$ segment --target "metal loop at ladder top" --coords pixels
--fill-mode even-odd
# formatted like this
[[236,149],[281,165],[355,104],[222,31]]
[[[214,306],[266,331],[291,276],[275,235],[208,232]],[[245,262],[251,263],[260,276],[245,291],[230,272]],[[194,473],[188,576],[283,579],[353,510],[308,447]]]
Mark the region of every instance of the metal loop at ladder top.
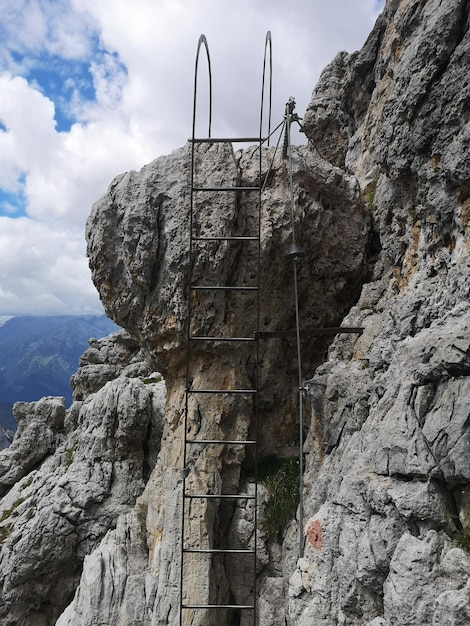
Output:
[[[261,240],[262,145],[269,139],[270,131],[272,88],[272,63],[271,36],[268,32],[265,42],[261,94],[259,136],[227,137],[212,137],[212,78],[210,56],[206,37],[201,35],[197,48],[195,67],[192,130],[190,153],[189,260],[187,306],[186,377],[183,426],[183,445],[180,572],[180,625],[193,624],[208,626],[226,623],[230,615],[243,613],[252,616],[253,626],[257,621],[256,555],[257,551],[258,497],[257,484],[259,361],[260,297]],[[242,186],[234,179],[234,185],[226,183],[230,176],[222,166],[211,170],[209,178],[217,175],[221,180],[212,180],[199,182],[207,154],[223,157],[227,150],[222,144],[247,143],[256,143],[259,169],[257,186]],[[247,246],[254,248],[249,258],[253,260],[255,276],[250,284],[230,284],[222,277],[218,283],[215,279],[217,264],[212,265],[205,276],[204,251],[218,250],[218,246],[237,246],[241,252]],[[222,458],[223,450],[250,450],[254,459],[254,489],[247,494],[223,486],[223,465],[210,467]],[[254,527],[253,539],[245,545],[230,545],[230,538],[222,537],[217,524],[224,506],[235,508],[243,502],[251,502]],[[215,308],[222,302],[228,307],[230,302],[247,299],[254,304],[252,320],[243,320],[243,324],[254,324],[237,332],[223,318],[214,334],[211,326],[204,328],[204,298],[209,298]],[[211,228],[204,228],[207,211],[235,201],[246,196],[256,200],[255,219],[246,225],[210,218]],[[202,48],[205,52],[209,74],[208,135],[196,138],[197,99],[199,59]],[[240,438],[216,424],[215,415],[224,405],[250,407],[251,422],[248,437]],[[234,563],[234,559],[240,560],[236,568],[251,569],[253,577],[251,593],[241,599],[230,585],[230,572],[224,567],[228,563]],[[223,360],[218,371],[234,366],[227,378],[231,384],[217,384],[222,379],[206,380],[198,367],[198,358],[203,353],[211,360],[210,367],[215,368],[219,347],[223,346]],[[252,385],[236,380],[237,360],[240,350],[247,350],[255,364]],[[263,126],[267,57],[269,53],[269,105],[267,134],[263,138]],[[235,414],[235,421],[248,418],[244,412]],[[222,571],[227,584],[223,587],[218,579]],[[215,474],[219,477],[209,484],[209,477]]]

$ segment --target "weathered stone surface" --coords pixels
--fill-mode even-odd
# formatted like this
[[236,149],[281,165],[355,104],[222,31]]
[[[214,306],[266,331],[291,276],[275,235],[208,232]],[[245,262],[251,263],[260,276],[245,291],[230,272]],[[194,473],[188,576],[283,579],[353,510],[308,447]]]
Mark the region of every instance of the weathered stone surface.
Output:
[[[302,327],[343,324],[364,327],[362,336],[338,336],[332,344],[307,339],[302,345],[308,436],[305,442],[304,508],[282,535],[282,545],[264,533],[261,522],[267,495],[261,486],[257,547],[259,624],[298,626],[459,626],[469,622],[470,559],[463,547],[470,531],[470,381],[470,260],[469,79],[470,40],[468,0],[389,0],[362,51],[351,55],[341,52],[323,73],[303,122],[310,144],[293,150],[295,225],[304,255],[298,272]],[[8,475],[13,463],[5,460],[5,496],[2,501],[0,569],[3,577],[2,616],[7,624],[50,624],[63,608],[59,626],[108,624],[154,626],[179,624],[182,457],[188,262],[188,146],[145,167],[117,177],[92,211],[87,228],[89,262],[107,314],[128,331],[91,345],[73,382],[76,400],[37,454],[38,469]],[[283,258],[291,237],[286,163],[276,156],[263,197],[261,276],[262,330],[293,329],[294,318],[291,269]],[[288,456],[297,452],[295,345],[289,339],[261,344],[260,452]],[[189,508],[186,542],[235,548],[253,543],[255,528],[250,499],[237,506],[199,502]],[[189,486],[197,491],[253,493],[248,453],[220,448],[194,451],[187,460]],[[250,601],[254,585],[233,556],[218,564],[197,557],[185,571],[185,597],[209,602]],[[189,429],[204,438],[246,438],[252,425],[253,406],[243,398],[211,405],[203,399],[189,401]],[[195,346],[193,386],[212,388],[232,383],[251,385],[253,372],[250,350]],[[220,240],[201,249],[193,269],[193,278],[247,285],[253,275],[254,253]],[[202,333],[253,331],[253,300],[238,301],[219,292],[194,302],[193,331]],[[249,198],[228,199],[220,195],[196,202],[198,234],[250,235],[256,209]],[[199,184],[255,184],[258,174],[252,148],[235,154],[227,144],[199,148]],[[193,626],[248,625],[250,617],[200,612],[187,620]],[[164,421],[161,414],[163,383],[144,384],[141,378],[161,370],[168,386]],[[304,524],[305,549],[299,550],[299,519]],[[264,151],[264,174],[273,150]]]
[[[325,156],[336,163],[341,160],[357,176],[372,211],[372,231],[377,238],[371,271],[372,281],[364,285],[360,299],[343,322],[365,327],[360,338],[338,337],[329,352],[329,358],[308,385],[312,406],[311,429],[307,446],[305,507],[309,514],[306,525],[319,524],[324,542],[320,549],[307,539],[305,553],[291,577],[290,624],[308,624],[460,624],[466,621],[470,604],[464,590],[469,580],[466,567],[444,572],[448,554],[455,554],[455,537],[460,528],[468,529],[468,470],[470,466],[469,397],[470,314],[469,231],[463,208],[470,175],[468,168],[468,116],[464,111],[469,94],[468,63],[470,44],[468,29],[469,2],[389,2],[361,54],[339,57],[322,77],[309,109],[307,131],[316,143],[321,129],[327,129],[329,116],[348,119],[340,152],[328,151],[334,128],[325,143]],[[379,48],[373,67],[373,89],[365,88],[358,62],[378,43]],[[345,107],[346,97],[354,85],[362,89],[368,110]],[[336,100],[325,110],[322,98],[340,85]]]
[[21,402],[14,403],[13,412],[14,416],[19,423],[13,443],[0,454],[0,495],[4,494],[12,486],[37,465],[50,453],[55,449],[58,438],[58,433],[63,427],[65,412],[64,398],[47,397],[33,403]]
[[[179,543],[180,505],[174,501],[182,465],[181,433],[184,395],[185,336],[188,224],[186,179],[189,154],[186,147],[145,167],[142,171],[116,178],[103,199],[95,204],[88,225],[88,248],[93,275],[108,314],[144,346],[155,367],[163,371],[169,390],[166,427],[157,466],[142,498],[147,504],[147,525],[150,571],[155,581],[165,573],[166,588],[157,585],[153,617],[158,620],[176,621],[179,601],[179,569],[176,558]],[[364,252],[368,228],[367,212],[355,180],[307,148],[295,148],[293,162],[294,191],[298,204],[296,220],[305,254],[299,284],[299,295],[305,303],[305,317],[301,322],[307,326],[330,325],[340,319],[355,296],[364,273]],[[270,211],[262,214],[261,301],[263,325],[265,330],[294,329],[291,271],[284,256],[291,237],[286,164],[278,154],[274,160],[269,184],[264,191],[263,203]],[[262,346],[261,387],[266,390],[261,399],[261,453],[293,454],[296,434],[295,394],[286,395],[278,380],[295,378],[295,351],[293,343],[276,341]],[[189,399],[189,423],[192,433],[207,439],[247,439],[253,416],[252,402],[242,398],[221,399],[216,406],[204,398]],[[193,387],[222,388],[228,384],[244,388],[252,386],[253,371],[251,349],[201,345],[194,348]],[[193,333],[236,336],[253,334],[256,309],[251,295],[237,300],[218,293],[193,304]],[[250,284],[257,264],[254,249],[242,250],[239,243],[218,242],[199,251],[192,271],[194,283],[213,281],[217,284]],[[189,489],[197,493],[237,492],[244,453],[219,447],[198,452],[187,461]],[[199,234],[244,235],[253,232],[257,207],[248,196],[236,202],[214,194],[209,203],[197,200],[195,228]],[[259,174],[252,148],[235,156],[230,145],[218,144],[212,148],[202,147],[198,158],[199,184],[254,185]],[[215,586],[210,581],[209,566],[199,557],[187,572],[194,601],[225,602],[232,596],[250,598],[253,580],[242,580],[233,563],[228,563],[215,575]],[[188,542],[192,535],[202,537],[202,544],[224,540],[215,536],[214,520],[226,517],[225,507],[202,502],[191,505]],[[230,543],[236,545],[243,535],[242,526],[232,527]],[[208,625],[219,618],[201,613],[193,622]],[[307,360],[319,363],[319,353],[310,349]],[[273,156],[272,148],[264,156],[266,169]]]
[[74,600],[56,622],[56,626],[72,626],[88,623],[88,615],[93,615],[94,623],[123,626],[143,624],[149,621],[151,616],[152,596],[147,597],[148,586],[146,582],[148,576],[148,555],[143,526],[144,520],[135,510],[118,518],[116,528],[108,533],[95,551],[85,557],[81,583]]
[[[132,172],[115,179],[103,199],[96,203],[88,221],[88,252],[94,279],[108,313],[144,345],[168,381],[178,377],[184,357],[186,310],[186,280],[188,269],[188,184],[189,147],[158,159],[138,173]],[[305,247],[305,271],[301,277],[300,292],[308,305],[306,323],[323,323],[340,318],[362,277],[364,248],[368,219],[355,179],[324,161],[313,152],[303,148],[295,148],[293,164],[294,187],[298,206],[296,219],[300,244]],[[266,327],[270,329],[293,324],[292,306],[278,310],[271,307],[273,299],[285,301],[291,269],[286,263],[285,255],[291,235],[286,163],[278,154],[274,164],[271,180],[264,193],[264,205],[270,208],[262,216],[262,282],[264,291],[262,306]],[[212,183],[249,185],[256,183],[258,159],[251,150],[235,155],[228,144],[217,144],[212,148],[201,147],[198,184],[208,185]],[[241,243],[216,242],[211,248],[208,244],[196,257],[193,279],[242,281],[253,271],[254,250],[241,249]],[[222,232],[227,236],[245,234],[254,226],[256,205],[247,198],[236,204],[220,194],[215,194],[194,210],[199,216],[198,233],[206,235]],[[220,330],[225,316],[230,315],[235,331],[241,320],[248,329],[254,322],[249,300],[241,304],[228,302],[222,294],[215,294],[202,308],[197,324],[216,332]],[[272,148],[266,155],[264,168],[268,168],[272,155]]]
[[73,399],[83,401],[91,394],[97,392],[105,383],[115,379],[120,375],[131,377],[145,376],[148,372],[148,364],[140,347],[126,332],[122,330],[102,339],[89,339],[89,348],[80,359],[78,371],[72,377],[70,383],[73,389]]
[[[61,398],[46,398],[38,402],[17,404],[15,410],[21,421],[14,443],[0,455],[0,465],[5,468],[1,482],[8,491],[0,503],[0,574],[2,589],[0,600],[0,621],[6,626],[52,624],[72,598],[80,575],[84,556],[91,552],[123,513],[131,509],[144,487],[145,481],[155,463],[162,431],[165,394],[164,382],[145,384],[141,379],[120,377],[103,385],[83,402],[75,402],[66,412]],[[113,340],[102,340],[109,347]],[[16,457],[23,462],[15,466]]]

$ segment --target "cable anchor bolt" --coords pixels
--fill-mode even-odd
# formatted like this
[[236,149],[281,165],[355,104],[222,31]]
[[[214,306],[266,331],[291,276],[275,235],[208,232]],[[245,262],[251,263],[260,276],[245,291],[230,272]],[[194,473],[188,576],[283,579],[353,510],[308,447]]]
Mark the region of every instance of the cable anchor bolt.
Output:
[[289,245],[287,253],[286,252],[286,257],[289,259],[295,259],[300,258],[304,254],[300,247],[297,243],[294,242]]

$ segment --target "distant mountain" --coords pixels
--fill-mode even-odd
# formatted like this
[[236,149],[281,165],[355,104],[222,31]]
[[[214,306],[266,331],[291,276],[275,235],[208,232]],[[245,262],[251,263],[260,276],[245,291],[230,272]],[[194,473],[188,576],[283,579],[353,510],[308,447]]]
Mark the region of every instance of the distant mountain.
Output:
[[74,316],[47,316],[43,317],[25,316],[10,317],[0,315],[0,429],[13,430],[17,427],[11,411],[13,403],[17,401],[33,401],[49,395],[65,396],[67,406],[71,403],[72,394],[69,382],[71,376],[77,369],[79,358],[87,348],[89,337],[100,338],[120,329],[104,315]]

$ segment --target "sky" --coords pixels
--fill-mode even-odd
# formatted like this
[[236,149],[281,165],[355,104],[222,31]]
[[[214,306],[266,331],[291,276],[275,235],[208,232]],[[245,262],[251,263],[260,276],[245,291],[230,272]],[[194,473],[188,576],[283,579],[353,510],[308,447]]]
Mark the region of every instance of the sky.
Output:
[[[84,229],[92,204],[102,196],[115,175],[141,166],[185,144],[191,133],[195,54],[200,34],[206,35],[211,57],[213,89],[213,136],[256,136],[266,31],[272,34],[273,74],[273,126],[282,121],[285,102],[294,95],[299,116],[303,115],[322,69],[342,50],[352,52],[361,48],[384,4],[381,0],[164,0],[0,0],[0,315],[100,314],[103,310],[88,270]],[[205,69],[202,56],[200,93],[205,93]]]

